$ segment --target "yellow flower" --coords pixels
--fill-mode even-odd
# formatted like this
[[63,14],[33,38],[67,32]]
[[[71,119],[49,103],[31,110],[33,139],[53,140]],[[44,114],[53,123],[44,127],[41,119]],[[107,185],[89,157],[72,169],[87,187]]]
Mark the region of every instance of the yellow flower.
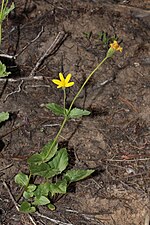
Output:
[[56,84],[57,86],[58,84],[57,88],[63,88],[70,87],[74,85],[74,82],[69,82],[71,78],[71,74],[69,73],[65,79],[62,73],[59,73],[59,76],[60,80],[57,79],[53,79],[52,82]]
[[117,41],[115,39],[114,42],[110,44],[110,47],[116,51],[118,51],[122,52],[123,48],[120,46],[119,45]]

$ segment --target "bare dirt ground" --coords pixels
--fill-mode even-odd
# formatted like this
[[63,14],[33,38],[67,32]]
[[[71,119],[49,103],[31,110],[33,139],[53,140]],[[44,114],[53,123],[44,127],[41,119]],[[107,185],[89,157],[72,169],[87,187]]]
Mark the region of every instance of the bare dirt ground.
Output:
[[[2,52],[16,57],[15,62],[1,58],[7,65],[8,70],[12,70],[12,75],[7,79],[0,80],[0,111],[9,111],[11,115],[10,120],[2,124],[0,132],[0,173],[1,179],[0,194],[0,224],[5,225],[26,225],[32,224],[26,215],[18,213],[11,199],[7,189],[1,184],[5,180],[16,200],[20,192],[19,188],[14,182],[14,177],[18,171],[28,172],[26,160],[32,153],[38,152],[45,143],[54,138],[63,118],[56,117],[42,105],[49,102],[63,103],[62,94],[50,80],[57,78],[60,71],[66,74],[71,71],[75,83],[74,87],[68,91],[68,104],[87,76],[106,54],[108,46],[104,46],[99,36],[100,32],[104,31],[111,35],[116,34],[122,41],[123,53],[118,53],[111,59],[107,61],[86,86],[84,91],[76,102],[76,106],[85,108],[91,111],[91,116],[85,117],[81,120],[75,120],[68,123],[65,128],[60,139],[61,143],[68,147],[75,168],[96,168],[96,175],[76,184],[75,189],[55,203],[58,209],[54,212],[47,211],[43,206],[39,212],[49,218],[43,218],[33,214],[33,219],[40,225],[62,224],[85,225],[149,225],[150,159],[149,137],[150,125],[150,79],[149,75],[150,51],[149,40],[150,2],[146,0],[121,1],[83,0],[78,1],[72,0],[29,0],[15,0],[16,8],[4,25]],[[50,46],[49,54],[37,68],[36,64]]]

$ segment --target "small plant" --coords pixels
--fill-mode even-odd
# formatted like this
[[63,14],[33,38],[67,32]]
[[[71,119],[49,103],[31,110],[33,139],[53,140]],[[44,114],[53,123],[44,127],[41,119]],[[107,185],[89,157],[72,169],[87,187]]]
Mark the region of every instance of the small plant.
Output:
[[4,20],[5,20],[8,15],[15,7],[14,3],[13,2],[9,8],[8,5],[8,0],[4,1],[6,0],[2,0],[0,14],[0,43],[1,45],[2,37],[2,24]]
[[86,39],[90,40],[90,39],[92,35],[92,31],[88,32],[83,32],[83,36],[84,35]]
[[[8,0],[4,1],[6,0],[2,0],[0,12],[0,44],[1,46],[2,38],[2,26],[3,22],[11,11],[15,8],[14,4],[13,2],[9,8],[8,5]],[[6,66],[0,61],[0,78],[3,77],[5,77],[9,75],[11,73],[6,71]]]
[[59,148],[58,139],[64,127],[68,120],[85,116],[89,115],[90,111],[77,108],[73,108],[74,103],[82,91],[84,87],[89,80],[102,64],[116,52],[114,51],[118,51],[122,52],[122,49],[115,40],[110,46],[106,56],[90,74],[85,81],[73,99],[69,107],[70,108],[66,108],[66,88],[72,87],[74,84],[73,80],[70,83],[71,76],[70,72],[64,79],[63,73],[59,73],[59,79],[53,79],[52,82],[57,85],[57,88],[62,88],[63,92],[63,106],[59,105],[55,103],[50,103],[46,104],[47,109],[51,110],[55,115],[61,116],[64,118],[59,130],[57,134],[54,139],[50,141],[42,148],[41,152],[34,154],[28,159],[29,171],[29,175],[22,173],[18,173],[15,177],[15,182],[21,186],[24,189],[23,194],[24,199],[20,207],[20,211],[26,213],[32,213],[36,211],[37,207],[41,205],[45,205],[51,210],[55,210],[54,201],[55,197],[60,194],[62,195],[65,194],[70,183],[79,181],[91,175],[95,171],[91,169],[75,169],[67,170],[69,158],[67,148]]
[[6,69],[5,63],[4,65],[0,60],[0,78],[8,76],[10,73],[11,75],[11,72],[7,72]]
[[109,48],[109,45],[115,41],[119,41],[117,40],[119,39],[116,34],[112,36],[110,35],[106,32],[103,31],[99,33],[98,36],[99,38],[102,42],[103,46]]
[[[2,38],[2,24],[3,22],[11,11],[13,10],[15,6],[14,7],[14,3],[12,3],[10,7],[6,7],[8,6],[8,0],[6,0],[6,3],[5,0],[2,0],[0,12],[0,44],[1,46]],[[11,72],[7,72],[6,69],[5,63],[4,65],[0,60],[0,78],[8,76],[10,73]],[[2,122],[8,119],[9,117],[9,113],[7,112],[1,112],[0,115],[0,122]]]

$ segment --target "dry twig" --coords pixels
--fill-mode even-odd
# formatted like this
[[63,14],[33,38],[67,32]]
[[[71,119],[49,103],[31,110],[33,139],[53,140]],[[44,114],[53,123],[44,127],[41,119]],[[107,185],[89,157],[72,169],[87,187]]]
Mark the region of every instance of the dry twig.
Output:
[[44,30],[43,25],[41,29],[41,30],[35,38],[25,45],[19,53],[13,56],[6,54],[2,54],[4,53],[0,54],[0,57],[2,57],[10,59],[14,59],[14,60],[21,54],[33,43],[40,37]]
[[124,103],[135,112],[138,113],[138,111],[136,107],[128,100],[121,97],[119,97],[119,100]]
[[21,87],[24,81],[22,79],[20,83],[18,86],[18,90],[17,90],[6,95],[6,96],[3,102],[5,102],[9,96],[13,95],[11,94],[19,93],[21,91]]
[[36,37],[32,40],[26,45],[25,45],[21,51],[17,54],[13,57],[16,58],[25,51],[26,48],[27,50],[28,46],[29,46],[33,43],[40,37],[44,30],[43,25],[41,30]]
[[0,171],[3,171],[13,166],[13,164],[12,163],[2,168],[0,168]]
[[105,161],[114,162],[129,162],[142,161],[146,161],[150,160],[150,158],[140,158],[136,159],[122,159],[124,160],[118,159],[119,160],[115,159],[117,160],[113,159],[108,159]]
[[11,82],[15,82],[25,80],[29,81],[27,80],[42,80],[45,78],[42,76],[34,76],[32,77],[21,77],[16,79],[12,78],[6,78],[0,79],[0,82],[7,82],[5,81]]
[[51,55],[55,53],[67,37],[68,35],[68,33],[66,33],[63,31],[61,32],[59,32],[54,41],[46,51],[37,62],[35,66],[32,70],[29,76],[30,77],[34,76],[34,75],[36,71],[40,66],[44,60],[46,58]]
[[145,221],[144,225],[149,225],[150,221],[150,217],[148,212],[145,216]]
[[72,223],[68,223],[62,222],[61,221],[50,218],[49,217],[39,213],[40,212],[36,212],[35,214],[40,217],[43,218],[44,218],[56,224],[63,225],[74,225]]
[[[19,213],[19,206],[15,200],[6,182],[4,181],[3,180],[3,185],[6,189],[12,201],[15,206],[15,207]],[[30,214],[26,214],[28,215],[28,217],[32,223],[33,225],[37,225],[34,221]]]
[[15,59],[15,56],[13,56],[6,54],[0,54],[1,59],[2,58]]

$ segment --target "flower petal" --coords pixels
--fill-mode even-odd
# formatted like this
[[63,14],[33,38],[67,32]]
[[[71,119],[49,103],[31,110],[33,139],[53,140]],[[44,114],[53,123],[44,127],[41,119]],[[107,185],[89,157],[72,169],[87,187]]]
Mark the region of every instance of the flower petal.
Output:
[[59,77],[62,82],[64,82],[65,78],[64,80],[64,77],[62,73],[59,73]]
[[66,78],[65,81],[66,85],[68,83],[71,78],[72,75],[69,73]]
[[65,87],[70,87],[74,85],[74,82],[70,82],[66,84]]
[[122,52],[123,48],[120,46],[116,40],[114,40],[114,42],[110,44],[110,47],[116,51],[118,51]]
[[118,49],[118,51],[122,52],[123,50],[123,48],[119,46]]
[[61,87],[62,82],[61,81],[57,79],[54,79],[51,81],[57,85],[60,85]]

